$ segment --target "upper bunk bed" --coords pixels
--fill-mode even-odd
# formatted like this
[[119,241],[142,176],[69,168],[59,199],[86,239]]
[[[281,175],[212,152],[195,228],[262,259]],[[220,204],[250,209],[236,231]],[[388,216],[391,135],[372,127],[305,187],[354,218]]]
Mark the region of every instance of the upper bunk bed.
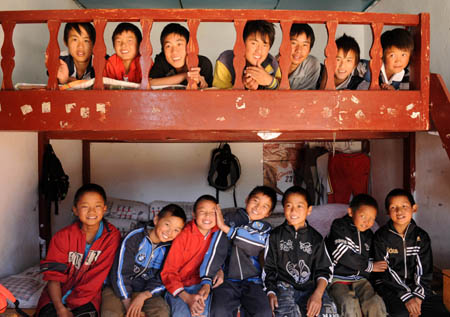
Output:
[[[429,13],[415,15],[319,11],[174,9],[94,9],[82,10],[0,11],[0,21],[5,35],[1,52],[3,77],[0,95],[0,130],[30,131],[45,132],[48,138],[98,140],[142,140],[154,142],[263,141],[288,141],[322,139],[336,140],[345,139],[404,137],[411,131],[429,130],[429,101],[430,81],[429,64],[430,36]],[[189,68],[197,65],[199,48],[196,31],[202,22],[233,22],[236,30],[234,68],[241,74],[245,65],[243,31],[246,21],[260,19],[281,24],[282,40],[280,48],[280,65],[282,76],[280,88],[274,91],[263,90],[253,91],[244,90],[241,77],[237,76],[233,89],[225,90],[209,89],[199,90],[194,82],[189,82],[186,90],[153,90],[148,87],[148,74],[152,64],[152,47],[150,36],[153,22],[187,22],[190,33],[187,62]],[[105,58],[94,58],[95,82],[92,90],[65,91],[59,90],[56,76],[60,51],[57,37],[62,22],[93,22],[96,30],[95,56],[106,56],[104,32],[107,22],[139,22],[143,32],[143,39],[140,49],[143,79],[139,90],[104,90],[102,74],[105,66]],[[325,90],[301,91],[289,89],[288,77],[290,45],[289,31],[292,23],[324,24],[329,35],[325,51],[325,69],[332,74],[336,64],[335,34],[339,24],[370,25],[374,40],[370,50],[372,79],[369,91],[335,90],[333,78],[328,76]],[[41,90],[15,91],[12,76],[15,67],[13,37],[15,24],[46,23],[50,34],[48,46],[49,62],[47,87]],[[411,91],[381,91],[377,80],[382,64],[382,52],[380,37],[384,26],[409,27],[414,37],[415,49],[410,62],[411,78]]]

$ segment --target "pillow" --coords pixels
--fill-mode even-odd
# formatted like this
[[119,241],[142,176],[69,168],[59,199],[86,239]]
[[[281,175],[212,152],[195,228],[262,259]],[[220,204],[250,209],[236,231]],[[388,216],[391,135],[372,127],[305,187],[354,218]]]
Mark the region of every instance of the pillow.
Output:
[[107,202],[107,211],[105,217],[109,219],[113,218],[118,219],[127,219],[131,220],[147,222],[153,218],[150,214],[148,205],[142,202],[122,199],[116,198],[109,198]]

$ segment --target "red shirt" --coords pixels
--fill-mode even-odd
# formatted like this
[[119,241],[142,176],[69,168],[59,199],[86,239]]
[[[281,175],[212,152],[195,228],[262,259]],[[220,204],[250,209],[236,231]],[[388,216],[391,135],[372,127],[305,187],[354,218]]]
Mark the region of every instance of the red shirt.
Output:
[[140,55],[137,55],[130,64],[130,68],[128,74],[125,74],[125,68],[123,62],[120,57],[119,58],[116,53],[107,60],[103,76],[118,80],[121,80],[130,82],[141,83],[142,75],[140,65]]

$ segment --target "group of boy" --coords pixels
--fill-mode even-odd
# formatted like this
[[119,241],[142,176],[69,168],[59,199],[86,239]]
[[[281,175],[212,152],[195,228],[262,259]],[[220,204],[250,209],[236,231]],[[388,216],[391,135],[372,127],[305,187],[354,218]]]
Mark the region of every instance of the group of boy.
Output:
[[[160,37],[162,52],[157,55],[149,73],[151,86],[170,85],[186,85],[190,78],[201,88],[214,87],[221,89],[233,88],[236,75],[233,63],[235,53],[231,50],[226,50],[218,57],[214,70],[210,61],[207,57],[198,54],[199,66],[188,69],[186,61],[189,31],[180,24],[170,23],[163,30]],[[279,54],[275,57],[268,53],[275,39],[275,29],[273,24],[263,20],[253,20],[246,23],[243,32],[246,64],[242,76],[244,87],[251,90],[264,89],[278,89],[282,75],[278,64]],[[310,52],[315,42],[314,32],[308,24],[293,23],[290,32],[291,50],[290,54],[289,79],[290,88],[295,90],[324,89],[328,75],[325,68]],[[60,64],[57,77],[60,84],[79,79],[89,79],[95,76],[92,64],[92,54],[95,41],[95,28],[89,23],[67,23],[64,32],[64,41],[69,50],[68,54],[60,57]],[[381,37],[383,52],[383,62],[380,73],[379,82],[381,89],[391,90],[398,89],[409,89],[409,61],[414,48],[414,43],[411,34],[403,28],[397,28],[383,33]],[[112,37],[115,53],[107,59],[103,76],[114,79],[140,83],[142,79],[139,51],[142,35],[138,27],[130,23],[120,23],[114,31]],[[334,81],[336,89],[364,90],[369,88],[371,80],[368,60],[360,60],[360,48],[355,39],[345,34],[336,40],[337,51]]]
[[257,186],[248,195],[245,207],[223,214],[216,199],[209,195],[200,196],[194,204],[193,220],[186,224],[186,215],[182,208],[174,204],[166,205],[153,220],[151,225],[136,229],[127,234],[121,243],[119,231],[103,219],[106,208],[106,194],[98,184],[82,185],[75,195],[73,210],[78,220],[57,233],[52,239],[47,258],[41,262],[45,280],[49,281],[40,298],[36,316],[129,316],[235,316],[239,310],[242,316],[388,316],[434,316],[427,311],[432,295],[430,285],[433,270],[430,238],[424,230],[418,227],[412,217],[418,208],[411,194],[403,189],[394,189],[386,197],[385,206],[391,219],[374,234],[371,230],[377,216],[378,206],[374,198],[366,194],[357,194],[350,203],[347,215],[334,221],[325,240],[307,221],[307,216],[313,211],[306,190],[296,185],[286,190],[282,199],[286,222],[273,229],[266,219],[274,209],[277,199],[275,190],[266,186]]

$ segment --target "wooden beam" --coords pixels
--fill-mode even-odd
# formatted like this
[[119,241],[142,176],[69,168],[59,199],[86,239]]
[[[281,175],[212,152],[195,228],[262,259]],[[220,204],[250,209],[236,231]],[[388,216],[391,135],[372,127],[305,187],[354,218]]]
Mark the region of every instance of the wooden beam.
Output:
[[39,205],[39,236],[46,241],[47,248],[48,247],[52,235],[51,228],[51,211],[48,207],[48,203],[43,194],[40,186],[42,178],[42,173],[43,161],[45,150],[46,145],[49,144],[49,138],[45,132],[38,132],[38,169],[39,185],[38,189]]
[[440,74],[431,74],[430,95],[430,111],[431,117],[437,130],[439,134],[444,148],[447,154],[450,159],[450,93],[445,83],[442,78]]

